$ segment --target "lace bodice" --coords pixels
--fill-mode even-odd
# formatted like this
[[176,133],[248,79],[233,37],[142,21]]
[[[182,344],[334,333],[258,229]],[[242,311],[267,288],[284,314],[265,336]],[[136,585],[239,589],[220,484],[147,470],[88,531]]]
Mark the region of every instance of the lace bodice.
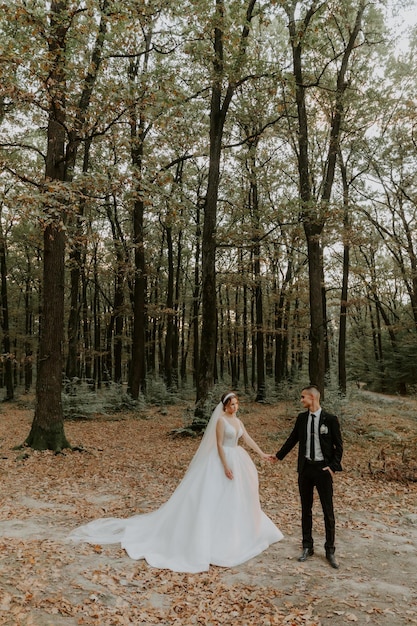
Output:
[[228,420],[224,419],[225,425],[223,439],[223,446],[228,447],[233,447],[237,446],[239,438],[243,435],[243,431],[242,427],[239,421],[239,427],[237,431],[235,426],[231,424]]

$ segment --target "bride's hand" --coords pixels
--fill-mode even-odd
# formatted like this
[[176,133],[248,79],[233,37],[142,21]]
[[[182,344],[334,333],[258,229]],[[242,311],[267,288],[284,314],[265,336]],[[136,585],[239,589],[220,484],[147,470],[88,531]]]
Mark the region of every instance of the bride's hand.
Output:
[[270,462],[274,463],[277,462],[278,459],[277,459],[276,455],[272,454],[268,454],[267,456],[267,460]]
[[232,480],[233,478],[233,473],[231,469],[227,467],[225,469],[225,474],[228,479]]

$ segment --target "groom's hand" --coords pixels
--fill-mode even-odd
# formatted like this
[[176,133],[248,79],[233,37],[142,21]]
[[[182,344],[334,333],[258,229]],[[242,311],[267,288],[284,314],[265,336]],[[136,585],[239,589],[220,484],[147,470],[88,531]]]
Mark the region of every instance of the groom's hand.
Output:
[[277,462],[278,459],[277,458],[275,455],[268,455],[268,461],[273,463]]
[[332,469],[328,466],[327,466],[323,468],[323,471],[328,471],[330,474],[333,480],[335,474]]

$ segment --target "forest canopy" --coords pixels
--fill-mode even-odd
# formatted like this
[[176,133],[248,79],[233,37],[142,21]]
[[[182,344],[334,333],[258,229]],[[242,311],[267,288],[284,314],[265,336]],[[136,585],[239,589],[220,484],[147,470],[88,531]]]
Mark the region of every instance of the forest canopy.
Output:
[[198,0],[123,0],[18,0],[1,4],[0,159],[0,238],[2,378],[6,399],[13,398],[16,386],[28,390],[37,380],[35,421],[44,428],[53,413],[60,422],[62,386],[85,380],[93,390],[109,384],[123,385],[132,399],[145,398],[151,382],[160,380],[170,393],[191,388],[203,409],[215,381],[264,399],[283,383],[311,380],[323,388],[326,380],[344,393],[351,382],[398,394],[413,390],[417,379],[417,229],[415,28],[410,26],[408,44],[398,47],[398,26],[387,3],[361,0],[324,1]]

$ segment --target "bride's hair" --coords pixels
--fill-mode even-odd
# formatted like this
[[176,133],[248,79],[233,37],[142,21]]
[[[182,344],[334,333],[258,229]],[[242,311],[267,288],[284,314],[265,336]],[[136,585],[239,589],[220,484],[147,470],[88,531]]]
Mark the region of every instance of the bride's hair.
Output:
[[229,402],[230,402],[232,398],[237,398],[236,394],[232,392],[227,392],[222,395],[221,400],[223,407],[226,407]]

